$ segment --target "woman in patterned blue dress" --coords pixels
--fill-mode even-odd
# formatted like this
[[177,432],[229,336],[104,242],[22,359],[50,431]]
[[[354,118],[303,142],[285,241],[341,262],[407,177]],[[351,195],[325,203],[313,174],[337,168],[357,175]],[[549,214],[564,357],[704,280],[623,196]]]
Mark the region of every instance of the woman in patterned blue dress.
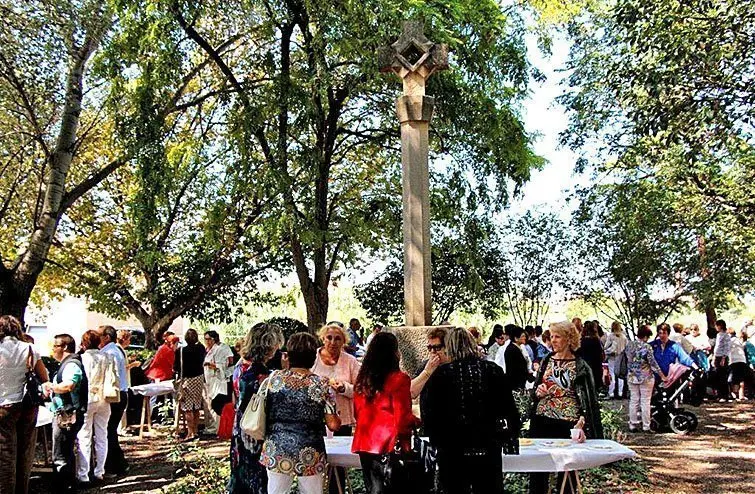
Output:
[[336,413],[335,397],[327,379],[313,374],[309,369],[313,366],[319,344],[316,338],[308,333],[296,333],[290,337],[287,346],[290,369],[273,372],[263,384],[263,392],[267,391],[266,410],[266,435],[261,461],[268,469],[268,494],[284,494],[289,492],[295,474],[298,478],[299,493],[304,494],[321,494],[323,490],[323,477],[327,464],[323,432],[323,423],[332,431],[338,430],[342,422]]
[[234,369],[233,376],[234,400],[236,408],[236,416],[232,433],[230,454],[231,474],[227,487],[228,494],[267,494],[267,474],[265,468],[260,463],[260,456],[262,449],[262,441],[256,441],[242,431],[240,427],[240,421],[252,395],[258,391],[261,383],[271,373],[265,365],[284,342],[282,332],[278,326],[259,322],[248,332],[241,350],[242,357]]

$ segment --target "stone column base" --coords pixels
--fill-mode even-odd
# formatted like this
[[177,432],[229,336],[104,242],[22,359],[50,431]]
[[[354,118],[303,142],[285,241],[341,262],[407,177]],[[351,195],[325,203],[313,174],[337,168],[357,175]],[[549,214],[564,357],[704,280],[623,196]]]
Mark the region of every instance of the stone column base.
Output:
[[401,356],[400,368],[412,378],[421,371],[423,362],[429,358],[429,353],[427,350],[427,335],[430,330],[440,327],[440,328],[449,329],[453,326],[405,326],[401,327],[390,327],[386,330],[396,335]]

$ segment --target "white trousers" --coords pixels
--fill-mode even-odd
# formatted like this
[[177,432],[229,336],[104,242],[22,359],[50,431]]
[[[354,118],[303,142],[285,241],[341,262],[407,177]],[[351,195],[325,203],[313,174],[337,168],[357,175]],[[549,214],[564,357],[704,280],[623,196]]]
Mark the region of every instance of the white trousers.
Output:
[[101,479],[105,472],[105,463],[108,451],[108,434],[107,427],[111,412],[110,404],[104,401],[97,403],[89,403],[82,427],[77,435],[78,443],[77,462],[77,477],[80,482],[89,482],[90,460],[92,453],[92,440],[94,437],[94,455],[95,461],[94,476]]
[[618,395],[623,397],[624,379],[617,378],[617,373],[619,366],[621,358],[620,356],[617,357],[613,357],[608,359],[608,367],[610,375],[611,380],[609,385],[608,396],[613,398],[616,388],[617,382],[618,380]]
[[[293,483],[294,476],[275,472],[268,470],[268,485],[267,494],[288,494],[289,490]],[[322,494],[324,481],[323,475],[315,475],[311,476],[298,476],[298,482],[299,492],[302,494]]]
[[647,431],[650,430],[651,416],[651,401],[654,385],[654,381],[652,378],[641,384],[635,384],[629,383],[630,396],[629,403],[629,424],[631,428],[638,428],[641,420],[643,430]]
[[204,423],[205,427],[204,432],[206,434],[216,434],[218,430],[219,422],[219,417],[212,409],[211,405],[210,390],[207,385],[205,385],[204,404]]

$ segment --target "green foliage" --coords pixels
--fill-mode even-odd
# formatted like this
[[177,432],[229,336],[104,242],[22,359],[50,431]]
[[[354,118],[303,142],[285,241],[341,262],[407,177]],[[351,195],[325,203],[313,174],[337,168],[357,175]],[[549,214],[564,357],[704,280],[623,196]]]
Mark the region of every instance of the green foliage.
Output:
[[[753,205],[750,183],[755,179],[753,124],[751,116],[755,108],[755,87],[752,83],[752,68],[755,61],[755,11],[752,1],[723,0],[711,2],[703,0],[646,2],[639,0],[622,0],[592,7],[590,13],[573,22],[570,31],[574,39],[568,83],[575,89],[561,98],[571,112],[571,122],[563,141],[584,154],[577,168],[592,164],[597,172],[629,187],[642,181],[669,202],[652,208],[664,220],[669,216],[691,235],[690,244],[700,243],[696,269],[689,269],[680,277],[692,277],[691,294],[699,307],[725,307],[733,295],[740,295],[752,288]],[[677,236],[677,225],[671,225],[670,235]],[[649,215],[636,208],[636,213],[648,220]],[[651,273],[656,261],[648,260]]]
[[744,233],[730,236],[722,235],[721,228],[713,228],[695,216],[695,211],[684,207],[685,199],[677,192],[648,180],[594,187],[583,192],[581,205],[574,214],[573,225],[580,239],[577,245],[580,273],[576,278],[575,291],[605,317],[622,322],[629,331],[635,331],[642,323],[668,319],[671,313],[681,310],[691,300],[712,302],[720,308],[727,308],[733,295],[743,296],[754,281],[751,267],[752,247],[742,244]]
[[[485,287],[498,284],[496,266],[495,251],[483,245],[478,245],[477,250],[456,239],[446,238],[433,246],[432,259],[432,281],[433,323],[437,324],[450,318],[455,311],[471,311],[479,308],[488,309],[492,304],[485,304]],[[368,283],[355,287],[355,295],[372,320],[391,325],[401,324],[404,312],[403,263],[394,260],[378,276]]]
[[502,230],[501,239],[496,242],[501,252],[497,257],[497,263],[491,267],[500,273],[497,278],[501,282],[488,284],[484,289],[488,299],[497,301],[497,306],[505,308],[517,325],[542,325],[549,310],[549,305],[559,290],[563,291],[570,289],[573,260],[573,241],[563,221],[554,212],[528,212],[511,218]]
[[173,465],[175,469],[174,477],[178,480],[160,491],[166,494],[225,494],[226,486],[230,473],[230,465],[227,458],[214,458],[203,452],[199,446],[195,445],[188,446],[178,443],[173,446],[167,458]]

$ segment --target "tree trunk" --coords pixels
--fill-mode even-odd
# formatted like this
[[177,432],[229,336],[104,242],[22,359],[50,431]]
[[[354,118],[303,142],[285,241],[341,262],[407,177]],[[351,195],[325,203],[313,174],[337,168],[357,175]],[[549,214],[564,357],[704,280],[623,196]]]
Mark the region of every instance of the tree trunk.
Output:
[[[0,266],[0,312],[15,315],[23,322],[24,313],[34,287],[45,265],[60,219],[70,205],[66,200],[66,182],[75,151],[82,108],[84,74],[86,65],[104,33],[92,28],[93,32],[88,33],[83,45],[72,54],[66,82],[65,98],[55,146],[48,159],[49,170],[44,178],[44,186],[41,198],[42,202],[42,212],[35,220],[35,228],[23,254],[19,257],[11,269]],[[81,194],[83,190],[78,190],[76,194]]]
[[0,272],[0,315],[10,315],[19,319],[24,326],[25,321],[25,310],[28,304],[32,290],[13,276],[13,271],[4,270]]
[[155,323],[148,327],[144,326],[145,332],[145,347],[151,349],[157,349],[162,343],[162,337],[172,324],[175,319],[168,320],[167,318],[158,318]]
[[327,285],[324,289],[314,284],[310,283],[306,291],[302,284],[302,293],[304,298],[307,314],[307,324],[311,332],[315,332],[327,322],[327,317],[329,306],[329,295]]
[[707,334],[709,338],[714,338],[717,332],[715,327],[715,323],[717,318],[715,307],[709,303],[705,303],[705,311],[707,327]]

